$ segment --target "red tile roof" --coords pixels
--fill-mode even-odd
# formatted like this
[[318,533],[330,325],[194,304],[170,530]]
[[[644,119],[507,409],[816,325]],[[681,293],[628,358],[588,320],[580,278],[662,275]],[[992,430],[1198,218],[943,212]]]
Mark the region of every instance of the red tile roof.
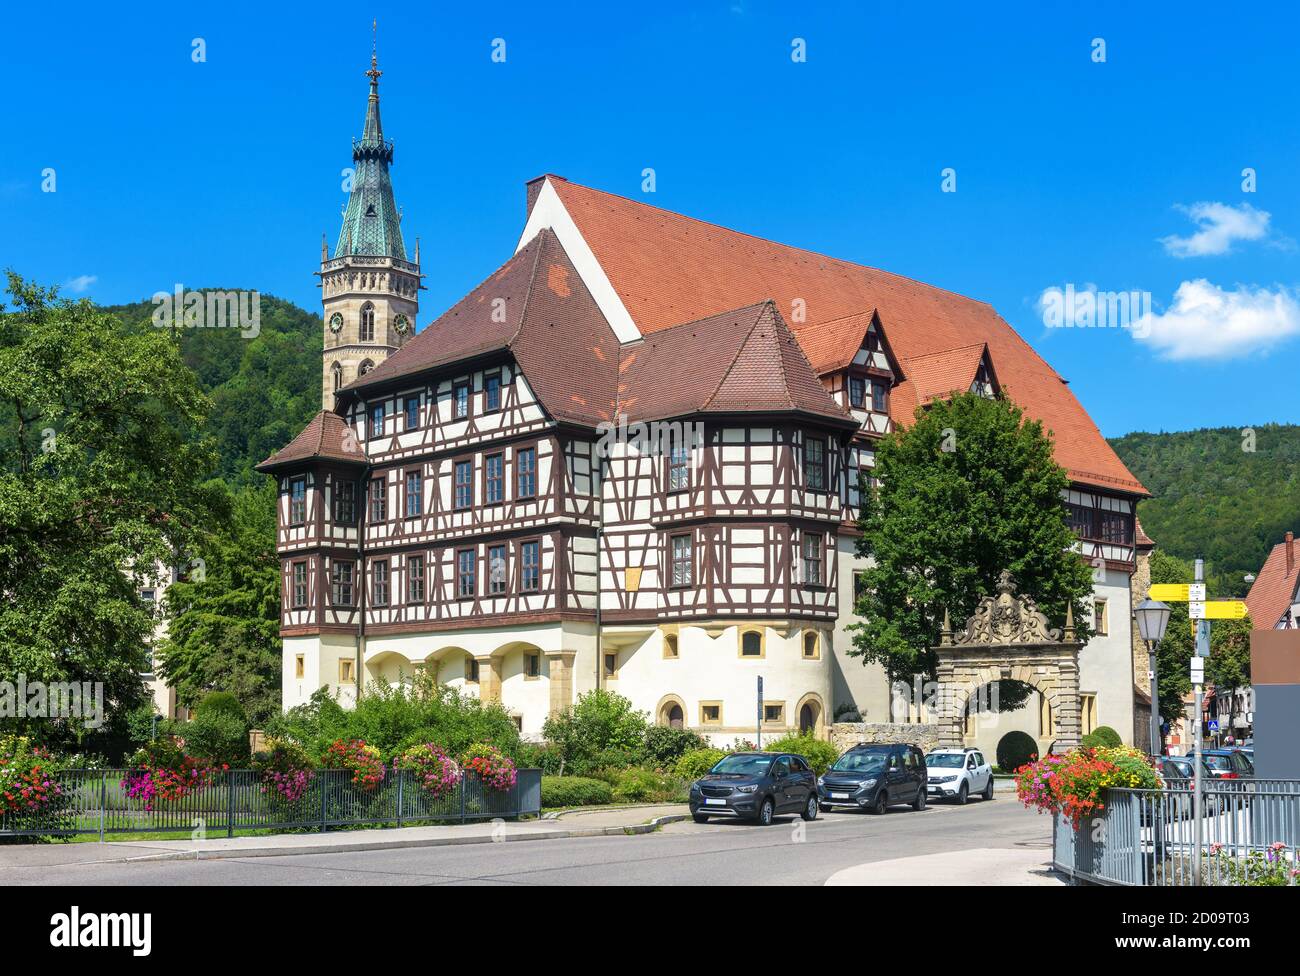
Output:
[[655,332],[641,341],[623,346],[617,408],[632,420],[655,420],[697,412],[802,412],[853,425],[852,417],[834,401],[811,367],[797,340],[771,302],[763,302]]
[[400,384],[405,377],[487,353],[506,350],[514,356],[528,382],[552,417],[593,425],[612,419],[619,343],[553,231],[545,229],[486,280],[367,375],[344,387],[345,396]]
[[[1054,434],[1057,458],[1075,482],[1138,494],[1147,492],[1117,456],[1060,377],[989,305],[907,278],[744,234],[553,177],[551,183],[637,326],[647,336],[685,321],[770,299],[787,316],[816,371],[823,372],[848,363],[857,352],[872,310],[877,310],[890,347],[901,361],[980,343],[986,344],[1003,392]],[[913,417],[900,406],[890,410],[896,423],[908,423]],[[798,322],[794,310],[802,309],[806,321]]]
[[945,399],[957,392],[968,392],[974,383],[977,371],[988,348],[983,341],[902,360],[900,365],[904,378],[890,396],[899,398],[898,413],[911,417],[917,404],[924,406],[938,399]]
[[[1253,626],[1258,629],[1273,629],[1293,602],[1300,582],[1300,543],[1295,542],[1289,531],[1286,540],[1274,546],[1252,585],[1246,600]],[[1288,549],[1291,557],[1288,566]]]
[[300,434],[285,447],[273,454],[256,467],[258,471],[269,472],[283,466],[303,461],[319,459],[348,462],[360,465],[367,464],[367,457],[358,439],[347,425],[343,417],[331,411],[322,410],[316,414]]

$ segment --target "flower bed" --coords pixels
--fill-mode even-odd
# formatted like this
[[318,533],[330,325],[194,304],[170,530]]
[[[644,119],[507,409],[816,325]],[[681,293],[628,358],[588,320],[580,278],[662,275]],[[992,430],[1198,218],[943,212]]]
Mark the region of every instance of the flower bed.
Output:
[[33,745],[26,737],[8,735],[0,738],[0,816],[9,817],[40,814],[57,808],[63,798],[62,789],[50,778],[57,765],[52,755],[42,747]]
[[168,736],[147,744],[131,758],[132,769],[120,783],[130,799],[141,801],[145,811],[152,812],[159,803],[174,803],[211,785],[217,774],[228,769],[227,765],[216,766],[185,753],[183,738]]
[[1080,748],[1063,755],[1053,755],[1023,765],[1016,772],[1017,795],[1024,805],[1042,812],[1065,815],[1077,831],[1084,819],[1105,809],[1104,791],[1111,788],[1160,789],[1163,785],[1157,772],[1144,754],[1129,746],[1094,748]]
[[450,793],[461,780],[461,771],[459,765],[438,746],[432,743],[425,743],[408,748],[396,761],[397,768],[412,772],[422,791],[435,800]]
[[468,748],[461,758],[461,765],[468,772],[474,773],[488,788],[502,792],[513,788],[516,784],[517,772],[514,762],[495,747],[484,743],[475,743]]
[[328,747],[322,760],[322,765],[331,769],[340,769],[348,771],[352,774],[352,785],[369,792],[376,790],[385,779],[386,769],[379,750],[359,739],[349,740],[338,739]]
[[282,800],[290,804],[296,804],[304,797],[315,775],[313,764],[306,751],[294,743],[276,740],[268,742],[268,748],[253,756],[251,766],[259,775],[262,793],[270,798]]

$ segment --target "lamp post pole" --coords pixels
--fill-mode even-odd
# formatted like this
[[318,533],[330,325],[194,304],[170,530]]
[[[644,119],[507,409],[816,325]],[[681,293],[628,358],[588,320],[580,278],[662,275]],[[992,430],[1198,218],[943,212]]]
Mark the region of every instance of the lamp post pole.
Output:
[[[1200,886],[1202,877],[1203,807],[1202,792],[1203,788],[1202,767],[1204,763],[1202,755],[1203,662],[1202,658],[1209,655],[1209,621],[1202,619],[1197,621],[1195,658],[1193,658],[1192,677],[1194,688],[1194,791],[1193,806],[1194,830],[1193,885]],[[1200,584],[1203,580],[1203,559],[1195,559],[1195,581]]]
[[1157,671],[1157,657],[1155,641],[1146,640],[1149,658],[1150,712],[1150,740],[1152,753],[1157,756],[1163,755],[1163,743],[1160,731],[1161,725],[1159,711],[1158,682]]

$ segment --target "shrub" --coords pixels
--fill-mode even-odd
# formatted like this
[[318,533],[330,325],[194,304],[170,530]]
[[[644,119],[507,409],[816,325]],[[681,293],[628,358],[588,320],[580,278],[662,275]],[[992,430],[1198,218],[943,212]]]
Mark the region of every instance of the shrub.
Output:
[[498,702],[485,703],[445,685],[439,686],[434,676],[420,671],[399,688],[373,681],[355,708],[345,708],[324,689],[317,690],[309,702],[269,721],[265,730],[270,737],[300,742],[312,755],[320,755],[336,740],[361,739],[378,749],[385,762],[393,760],[412,746],[435,741],[451,755],[459,755],[475,743],[490,743],[507,755],[514,756],[520,746],[519,734],[510,716]]
[[458,764],[439,747],[431,742],[411,747],[398,758],[397,763],[399,768],[411,771],[421,789],[432,798],[439,798],[451,792],[461,779],[461,772]]
[[513,761],[492,745],[484,743],[474,743],[461,757],[460,762],[465,771],[474,774],[489,788],[500,791],[513,788],[517,779],[517,770]]
[[597,779],[573,776],[564,777],[543,775],[541,782],[541,803],[544,808],[556,808],[607,804],[612,802],[612,790],[609,784]]
[[789,734],[766,745],[763,751],[776,752],[786,752],[801,755],[807,760],[815,773],[820,776],[838,759],[838,751],[830,742],[818,739],[811,733]]
[[708,773],[717,762],[723,758],[726,753],[720,749],[710,747],[691,751],[684,754],[677,762],[674,770],[678,776],[688,780],[698,779]]
[[200,712],[195,719],[182,727],[186,754],[213,764],[239,768],[247,764],[250,755],[248,729],[244,719],[222,709]]
[[1023,731],[1011,731],[1002,737],[996,748],[997,764],[1001,769],[1014,773],[1023,766],[1037,759],[1038,747],[1034,739]]
[[644,762],[657,768],[671,769],[678,759],[689,751],[706,747],[708,742],[700,735],[689,729],[660,726],[651,726],[646,730],[642,753]]
[[368,792],[379,787],[386,775],[386,768],[378,749],[359,739],[349,740],[338,739],[326,749],[321,761],[322,768],[344,770],[352,772],[352,784]]
[[205,715],[226,714],[236,718],[242,722],[247,723],[247,715],[245,709],[234,694],[221,691],[214,691],[207,694],[196,707],[196,716]]
[[1119,734],[1112,728],[1108,726],[1100,726],[1093,731],[1084,736],[1081,741],[1082,747],[1094,749],[1101,747],[1112,748],[1122,746],[1122,740]]
[[252,756],[251,768],[258,773],[262,792],[273,799],[282,799],[289,803],[296,803],[302,799],[315,775],[313,762],[307,752],[295,743],[273,740],[269,740],[266,749]]
[[614,801],[631,803],[648,802],[667,802],[685,799],[686,785],[677,778],[642,767],[620,770],[612,792]]
[[560,775],[563,758],[559,752],[548,744],[521,742],[515,757],[520,768],[536,768],[541,769],[544,775]]
[[586,772],[604,765],[625,765],[639,760],[648,727],[645,713],[635,711],[629,699],[601,688],[580,695],[572,706],[548,718],[543,727],[543,735],[559,753],[567,767],[577,772]]

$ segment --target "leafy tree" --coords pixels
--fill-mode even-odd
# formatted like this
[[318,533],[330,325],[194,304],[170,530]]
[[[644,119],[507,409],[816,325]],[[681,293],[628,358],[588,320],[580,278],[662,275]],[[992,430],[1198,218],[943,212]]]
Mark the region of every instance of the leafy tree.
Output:
[[[1000,571],[1010,569],[1021,593],[1032,596],[1049,619],[1062,625],[1070,603],[1081,640],[1090,636],[1084,601],[1092,591],[1091,570],[1075,551],[1077,540],[1068,525],[1062,496],[1069,479],[1053,457],[1051,440],[1038,421],[1027,421],[1011,402],[963,394],[918,411],[913,426],[884,437],[875,456],[879,488],[863,491],[858,553],[875,561],[866,571],[855,612],[864,622],[852,625],[854,643],[849,653],[883,665],[891,680],[910,681],[914,674],[934,675],[936,662],[930,650],[937,643],[946,608],[955,626],[974,612],[979,599],[994,593]],[[1007,711],[1024,703],[1028,688],[1001,683],[1000,707]]]
[[[1172,722],[1184,715],[1183,697],[1191,688],[1189,670],[1189,662],[1194,653],[1194,641],[1191,634],[1187,603],[1175,602],[1169,604],[1171,613],[1164,638],[1156,648],[1158,709],[1163,721]],[[1156,548],[1151,557],[1151,583],[1186,583],[1193,579],[1192,564]]]
[[[155,622],[137,592],[157,582],[158,569],[187,559],[211,514],[212,492],[203,483],[216,455],[199,434],[208,401],[181,360],[175,338],[157,331],[125,334],[116,321],[87,301],[71,302],[11,272],[7,275],[11,309],[0,305],[0,594],[0,678],[12,681],[21,673],[30,680],[102,682],[110,720],[145,701],[141,679]],[[85,738],[81,724],[0,718],[0,723],[65,746]]]
[[178,701],[186,706],[207,705],[214,689],[232,694],[254,725],[262,725],[281,708],[280,567],[275,550],[275,484],[268,482],[259,488],[224,489],[221,525],[199,549],[204,573],[175,583],[167,590],[165,608],[169,621],[168,637],[158,646],[158,672],[176,690]]

